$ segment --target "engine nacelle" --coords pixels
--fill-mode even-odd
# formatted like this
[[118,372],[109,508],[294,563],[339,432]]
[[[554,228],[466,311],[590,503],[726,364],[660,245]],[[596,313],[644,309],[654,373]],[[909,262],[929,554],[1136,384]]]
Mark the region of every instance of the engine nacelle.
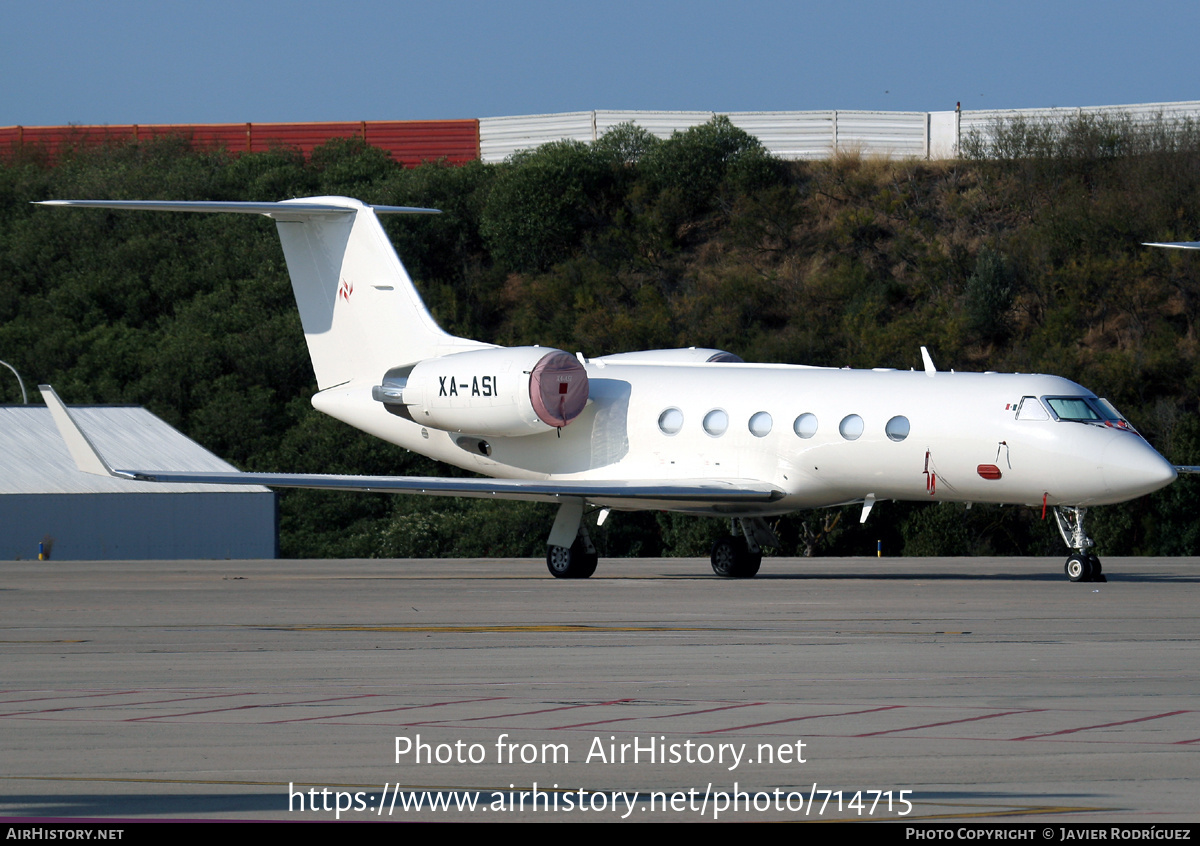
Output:
[[589,394],[587,371],[575,357],[561,350],[538,347],[518,347],[474,350],[423,361],[412,367],[406,376],[391,371],[372,395],[392,408],[403,405],[406,415],[416,422],[441,430],[499,437],[532,435],[565,427],[583,411]]

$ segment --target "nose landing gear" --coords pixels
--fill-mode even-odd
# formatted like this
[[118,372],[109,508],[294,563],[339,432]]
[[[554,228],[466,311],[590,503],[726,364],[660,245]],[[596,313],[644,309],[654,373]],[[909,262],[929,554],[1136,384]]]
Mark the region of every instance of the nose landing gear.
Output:
[[1100,559],[1090,550],[1095,544],[1087,535],[1083,527],[1085,508],[1057,506],[1054,513],[1060,533],[1071,552],[1064,565],[1064,570],[1068,578],[1073,582],[1107,582],[1103,574]]

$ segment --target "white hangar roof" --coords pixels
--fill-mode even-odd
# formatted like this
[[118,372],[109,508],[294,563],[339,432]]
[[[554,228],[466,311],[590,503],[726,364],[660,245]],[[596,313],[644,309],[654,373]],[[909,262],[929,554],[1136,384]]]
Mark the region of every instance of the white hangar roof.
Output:
[[[231,492],[269,492],[262,486],[178,484],[127,481],[84,473],[78,470],[46,406],[0,406],[0,494],[41,494]],[[71,410],[80,426],[112,466],[119,469],[205,471],[228,471],[236,469],[143,408],[130,406],[72,406]]]

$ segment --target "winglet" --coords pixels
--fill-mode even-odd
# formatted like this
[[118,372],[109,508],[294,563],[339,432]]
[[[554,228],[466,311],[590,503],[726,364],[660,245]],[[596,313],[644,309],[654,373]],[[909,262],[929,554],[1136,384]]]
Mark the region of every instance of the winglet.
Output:
[[51,386],[47,385],[39,385],[39,389],[59,431],[80,471],[103,476],[112,476],[116,475],[87,436],[83,432]]

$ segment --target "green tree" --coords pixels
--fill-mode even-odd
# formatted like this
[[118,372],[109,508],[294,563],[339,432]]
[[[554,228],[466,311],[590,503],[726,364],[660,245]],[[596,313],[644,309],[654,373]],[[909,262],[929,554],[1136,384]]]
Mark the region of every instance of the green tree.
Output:
[[965,288],[965,302],[968,331],[974,336],[989,342],[1004,340],[1010,330],[1010,312],[1014,303],[1015,294],[1012,271],[1002,255],[985,246],[978,254],[974,271],[968,279]]
[[480,230],[493,256],[506,269],[517,271],[542,270],[568,257],[571,250],[579,245],[585,232],[605,220],[604,200],[606,183],[611,177],[611,171],[594,154],[591,146],[573,141],[559,141],[544,145],[536,150],[516,154],[496,178],[483,211]]

